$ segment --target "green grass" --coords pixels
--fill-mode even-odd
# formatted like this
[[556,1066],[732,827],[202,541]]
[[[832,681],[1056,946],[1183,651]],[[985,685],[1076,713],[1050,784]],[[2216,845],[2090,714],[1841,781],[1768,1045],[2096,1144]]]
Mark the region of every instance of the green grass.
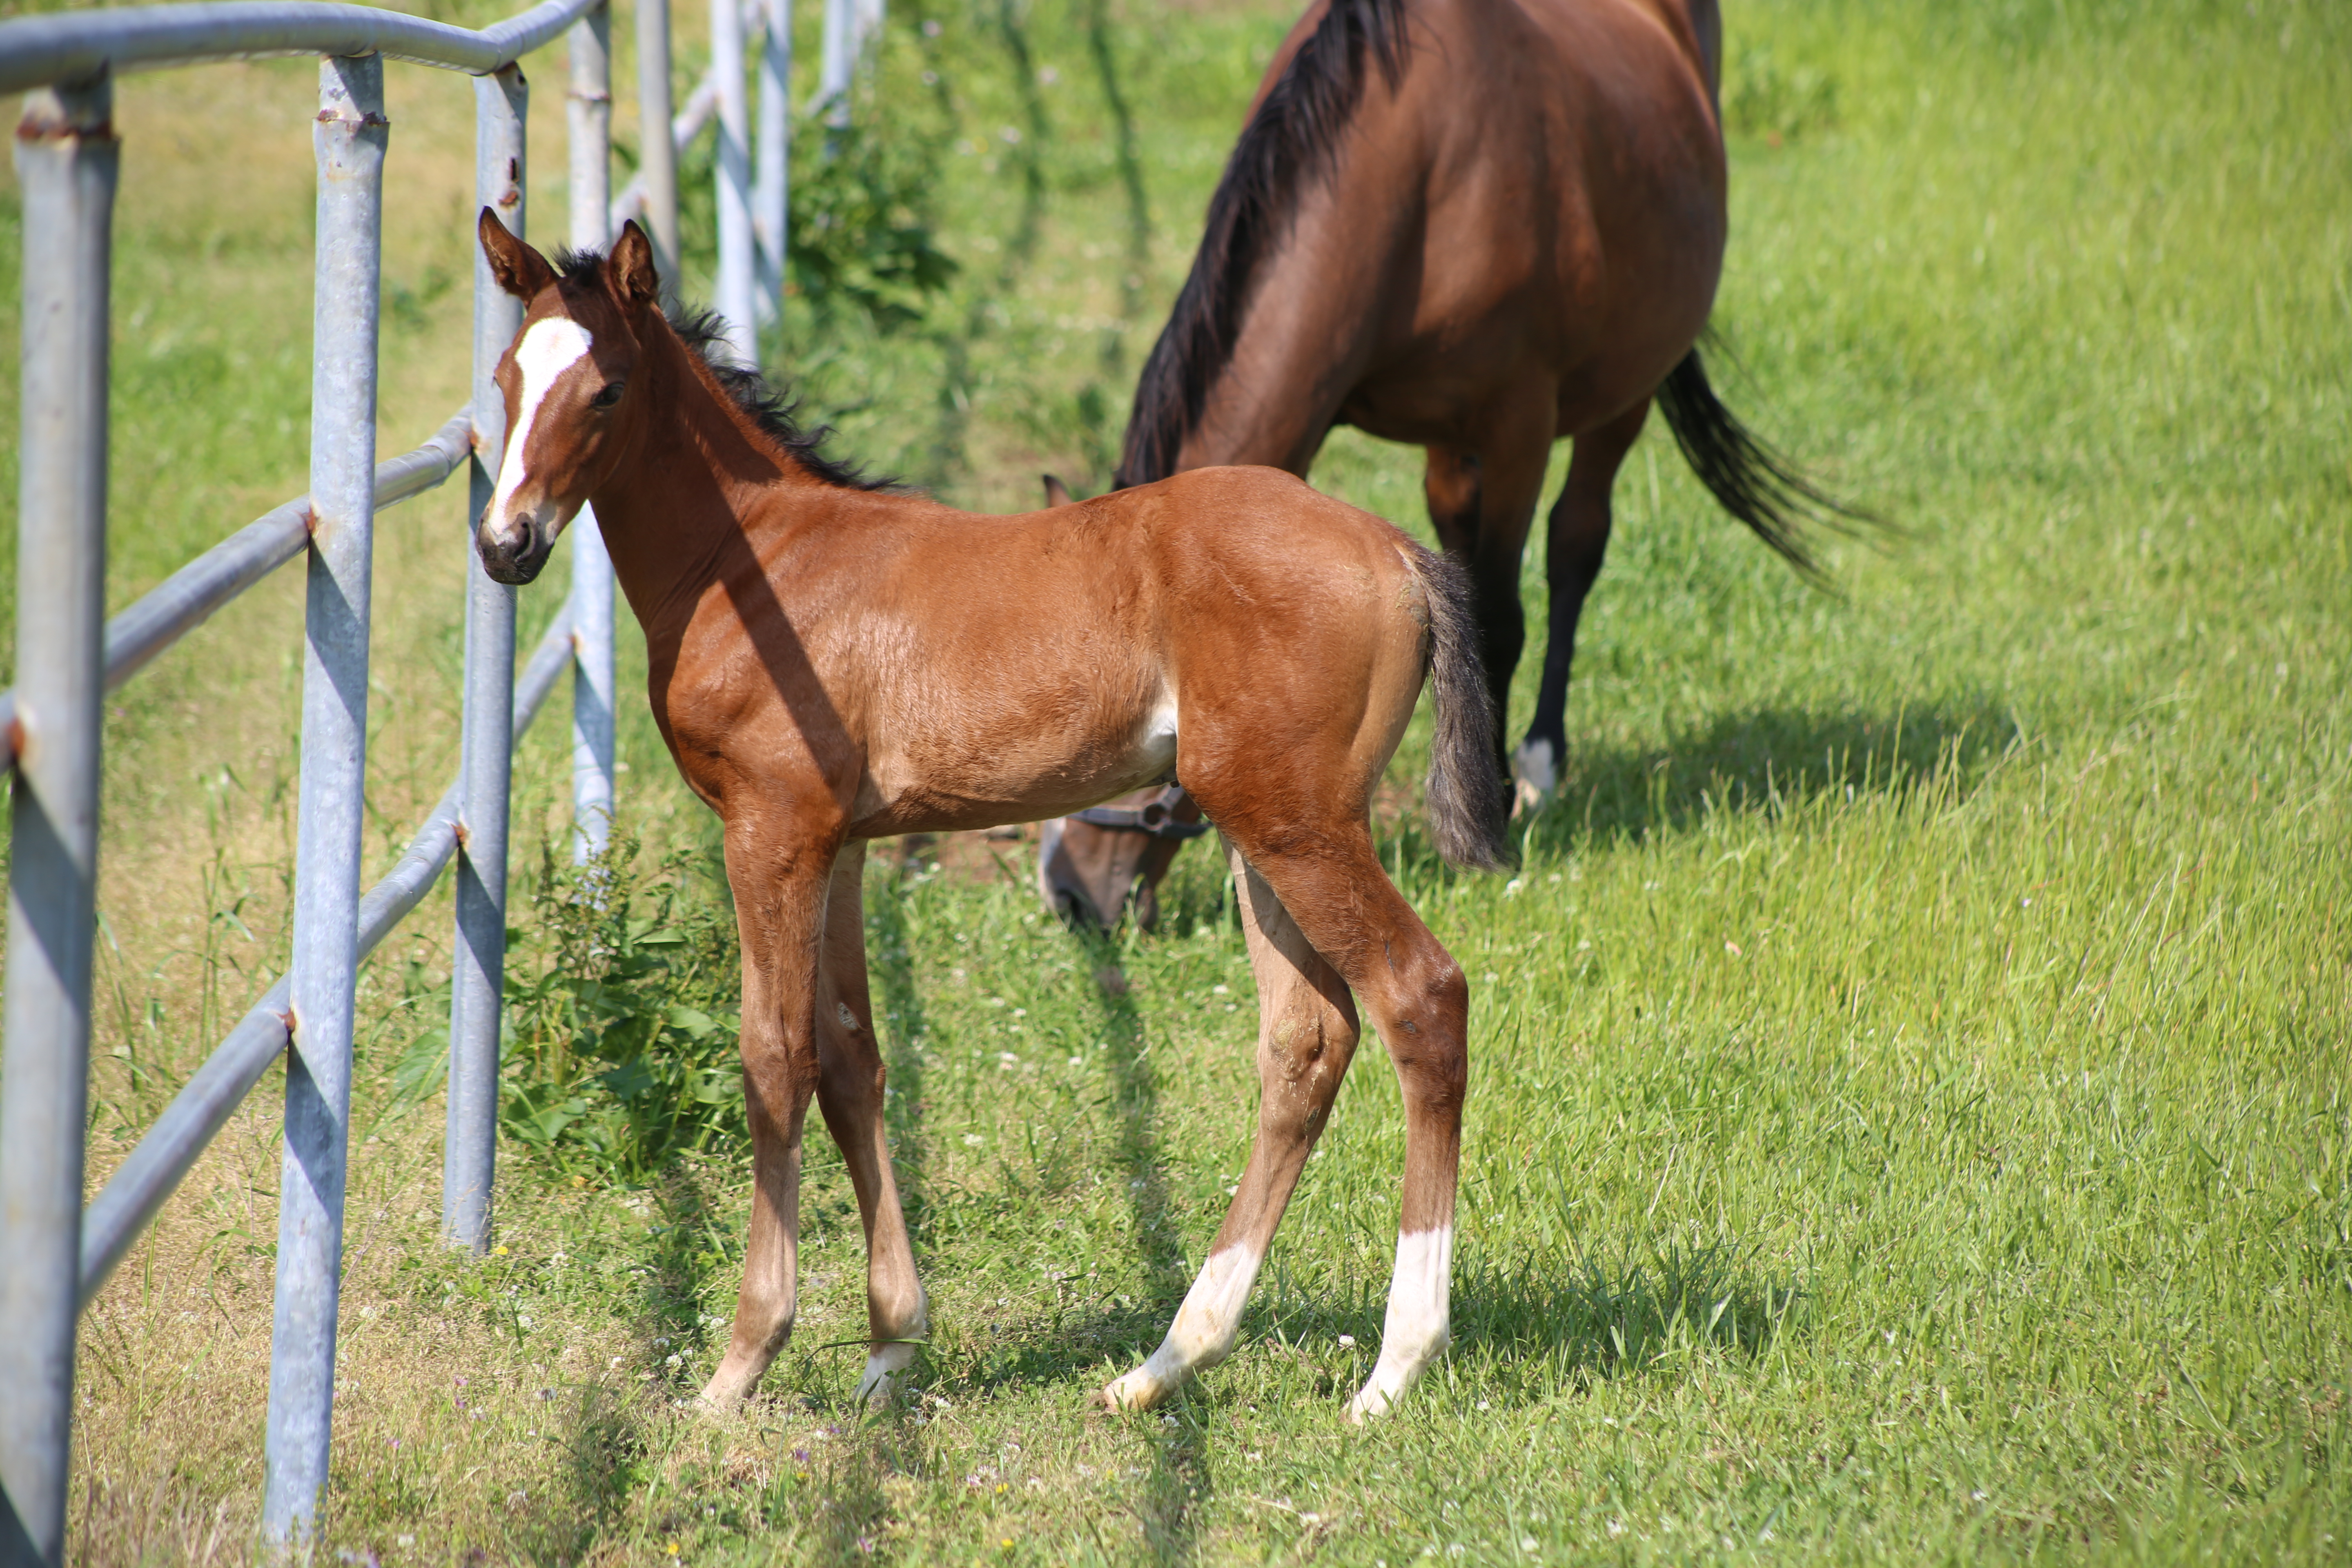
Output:
[[[1734,408],[1910,537],[1832,549],[1839,595],[1809,591],[1714,511],[1655,431],[1626,466],[1613,554],[1583,623],[1564,799],[1528,825],[1517,879],[1457,878],[1433,864],[1412,808],[1417,732],[1378,826],[1402,884],[1474,979],[1472,1074],[1452,1354],[1390,1422],[1359,1434],[1339,1414],[1376,1350],[1402,1148],[1394,1082],[1370,1039],[1269,1260],[1235,1356],[1163,1415],[1107,1417],[1087,1397],[1155,1342],[1218,1220],[1253,1124],[1251,978],[1211,856],[1180,862],[1162,936],[1095,948],[1041,921],[1020,877],[983,883],[874,858],[867,931],[892,1072],[891,1122],[936,1329],[905,1410],[857,1418],[862,1243],[836,1154],[811,1142],[802,1328],[746,1416],[706,1425],[674,1408],[714,1364],[739,1268],[746,1164],[721,1147],[629,1185],[594,1161],[503,1150],[499,1257],[471,1266],[436,1247],[439,1100],[400,1106],[394,1068],[445,1004],[446,902],[422,911],[368,973],[331,1546],[389,1562],[904,1561],[2329,1562],[2347,1556],[2352,1327],[2352,939],[2349,504],[2351,33],[2335,6],[2029,2],[1943,10],[1853,2],[1731,8],[1734,238],[1717,317],[1747,371],[1717,377]],[[1280,9],[1113,10],[1106,38],[1134,119],[1149,235],[1142,252],[1081,3],[895,13],[884,96],[943,164],[934,219],[961,272],[922,325],[887,335],[834,322],[781,345],[845,446],[981,506],[1028,505],[1041,466],[1099,485],[1139,354],[1164,310]],[[280,584],[127,691],[110,736],[100,1167],[282,954],[295,601]],[[240,1552],[257,1506],[276,1151],[266,1088],[86,1321],[75,1517],[89,1562]],[[124,212],[124,421],[182,456],[172,467],[118,446],[117,598],[300,482],[301,344],[267,303],[303,289],[302,68],[264,67],[289,134],[246,214],[151,175]],[[376,793],[383,858],[448,771],[457,637],[456,503],[387,520]],[[417,298],[390,441],[421,435],[462,387],[463,289],[426,299],[432,269],[462,264],[464,94],[436,79],[394,127],[440,171],[392,266]],[[624,704],[625,804],[648,858],[710,844],[637,703]],[[1416,454],[1339,434],[1318,483],[1422,530]],[[168,279],[210,360],[141,381],[131,292]],[[520,840],[563,826],[555,725],[526,749]],[[131,158],[169,140],[133,106]]]

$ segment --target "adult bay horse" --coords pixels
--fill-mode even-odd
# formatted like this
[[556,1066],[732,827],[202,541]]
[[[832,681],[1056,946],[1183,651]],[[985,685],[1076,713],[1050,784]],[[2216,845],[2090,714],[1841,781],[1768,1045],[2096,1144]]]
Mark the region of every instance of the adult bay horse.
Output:
[[1270,468],[1206,468],[1068,508],[1010,518],[973,515],[867,480],[824,458],[754,374],[714,356],[712,319],[666,317],[646,236],[627,224],[609,257],[563,255],[560,273],[483,209],[478,236],[497,280],[529,307],[498,373],[509,432],[476,547],[494,580],[529,584],[569,519],[592,502],[623,589],[647,636],[651,709],[686,782],[719,814],[744,957],[741,1049],[756,1174],[745,1273],[728,1350],[702,1396],[721,1408],[743,1398],[786,1341],[794,1321],[801,1138],[812,1097],[845,1156],[867,1237],[870,1354],[858,1395],[885,1391],[926,1329],[927,1309],[891,1174],[864,949],[861,879],[866,840],[910,832],[979,828],[1064,814],[1153,780],[1180,779],[1228,844],[1261,1004],[1259,1136],[1222,1229],[1160,1348],[1103,1392],[1116,1406],[1148,1407],[1232,1348],[1244,1300],[1357,1045],[1359,998],[1387,1043],[1402,1086],[1408,1129],[1400,1237],[1381,1356],[1350,1415],[1383,1412],[1447,1342],[1449,1268],[1466,1062],[1465,976],[1382,873],[1370,837],[1369,800],[1430,677],[1439,727],[1428,792],[1438,840],[1456,865],[1501,866],[1505,805],[1465,583],[1456,569],[1384,522]]
[[[1613,479],[1655,400],[1696,474],[1727,510],[1800,569],[1811,568],[1801,531],[1807,515],[1842,511],[1739,425],[1711,391],[1697,349],[1721,270],[1727,232],[1725,154],[1717,110],[1721,33],[1716,0],[1315,0],[1273,58],[1212,202],[1193,266],[1142,374],[1114,484],[1134,487],[1210,464],[1266,464],[1305,477],[1329,429],[1340,424],[1426,448],[1425,496],[1441,544],[1469,569],[1492,707],[1500,721],[1525,639],[1519,565],[1555,439],[1574,438],[1568,477],[1549,517],[1549,637],[1533,720],[1512,761],[1525,795],[1550,793],[1566,757],[1564,711],[1577,620],[1608,544]],[[1141,797],[1049,829],[1041,876],[1047,897],[1075,921],[1114,923],[1139,876],[1145,899],[1176,847],[1132,818]],[[1161,818],[1185,815],[1171,799],[1157,803]]]

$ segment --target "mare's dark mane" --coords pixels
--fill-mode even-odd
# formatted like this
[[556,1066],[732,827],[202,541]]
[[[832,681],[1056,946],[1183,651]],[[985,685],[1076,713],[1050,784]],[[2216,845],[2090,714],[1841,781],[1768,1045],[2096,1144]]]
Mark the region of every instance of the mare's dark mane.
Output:
[[[871,491],[897,489],[900,482],[894,478],[867,476],[856,463],[825,457],[820,447],[834,431],[824,425],[804,432],[796,420],[797,403],[773,386],[759,370],[738,364],[727,344],[724,320],[713,310],[698,310],[680,304],[665,310],[668,324],[688,349],[703,361],[735,405],[746,414],[802,468],[821,481],[840,488]],[[586,287],[600,286],[607,258],[602,253],[560,249],[553,259],[566,280]]]
[[1244,130],[1215,191],[1192,270],[1140,377],[1114,488],[1124,488],[1169,477],[1183,441],[1200,420],[1209,390],[1231,359],[1252,274],[1290,222],[1305,183],[1327,174],[1364,89],[1369,56],[1393,89],[1402,79],[1406,45],[1406,0],[1331,0],[1326,16],[1302,45]]

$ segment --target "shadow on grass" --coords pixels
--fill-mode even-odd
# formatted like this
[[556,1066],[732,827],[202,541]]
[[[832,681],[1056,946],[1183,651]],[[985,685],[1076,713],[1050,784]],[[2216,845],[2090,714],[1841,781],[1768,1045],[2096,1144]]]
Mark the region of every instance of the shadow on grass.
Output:
[[2013,713],[1985,700],[1970,704],[1931,704],[1875,712],[1773,707],[1722,716],[1703,728],[1675,734],[1664,747],[1605,749],[1572,754],[1559,800],[1522,828],[1528,849],[1555,853],[1688,829],[1711,811],[1762,811],[1774,814],[1828,797],[1888,795],[1932,785],[1962,799],[1979,783],[1991,763],[2023,739]]
[[649,1446],[646,1412],[611,1388],[592,1384],[543,1390],[541,1396],[567,1408],[549,1425],[562,1457],[551,1485],[535,1488],[526,1513],[516,1521],[507,1547],[530,1561],[545,1563],[575,1563],[624,1526],[630,1494]]
[[[1191,1281],[1159,1142],[1159,1079],[1145,1024],[1110,939],[1087,938],[1112,1072],[1117,1158],[1128,1179],[1133,1232],[1147,1268],[1147,1299],[1130,1307],[1119,1302],[1076,1313],[1055,1312],[1049,1342],[1040,1342],[1009,1359],[1004,1373],[1012,1378],[1065,1378],[1109,1360],[1133,1362],[1158,1343]],[[1190,1563],[1197,1557],[1202,1512],[1214,1489],[1207,1459],[1206,1430],[1181,1396],[1170,1409],[1174,1421],[1157,1421],[1150,1437],[1154,1456],[1151,1469],[1129,1504],[1152,1560],[1162,1563]]]
[[[1675,732],[1663,746],[1573,749],[1558,798],[1536,814],[1513,820],[1510,834],[1528,859],[1551,859],[1691,830],[1716,812],[1759,813],[1769,817],[1819,805],[1921,796],[1948,804],[1968,798],[1999,762],[2028,740],[2011,708],[1982,697],[1971,702],[1937,702],[1876,711],[1769,707],[1720,716],[1706,725]],[[1418,781],[1395,780],[1384,788],[1374,815],[1376,841],[1383,864],[1406,872],[1406,881],[1443,875],[1421,808]]]
[[1048,190],[1043,156],[1054,134],[1029,45],[1025,15],[1013,0],[997,0],[994,29],[1013,68],[1012,79],[1022,103],[1027,133],[1008,144],[1007,154],[1017,163],[1022,176],[1022,199],[1012,231],[1003,243],[1003,262],[993,280],[974,292],[961,329],[937,334],[943,363],[929,458],[920,477],[926,489],[937,489],[969,466],[966,440],[977,384],[970,350],[1003,314],[1003,301],[1012,298],[1034,259],[1042,236]]
[[1457,1265],[1454,1285],[1454,1355],[1481,1351],[1506,1363],[1536,1360],[1534,1370],[1576,1384],[1622,1378],[1673,1375],[1687,1366],[1691,1355],[1708,1349],[1755,1360],[1789,1334],[1803,1331],[1806,1294],[1792,1282],[1763,1279],[1736,1247],[1668,1247],[1612,1265],[1590,1258],[1563,1266],[1541,1261],[1502,1263],[1470,1257]]

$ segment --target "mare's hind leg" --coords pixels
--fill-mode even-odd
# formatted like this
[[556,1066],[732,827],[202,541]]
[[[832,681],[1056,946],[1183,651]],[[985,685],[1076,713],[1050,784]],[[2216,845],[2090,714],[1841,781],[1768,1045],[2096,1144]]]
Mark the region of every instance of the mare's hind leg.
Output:
[[1556,421],[1556,401],[1548,389],[1528,388],[1501,396],[1474,456],[1458,448],[1429,447],[1424,486],[1435,530],[1444,552],[1465,564],[1472,580],[1482,659],[1496,720],[1496,763],[1509,773],[1504,740],[1512,679],[1525,644],[1525,622],[1518,585],[1525,540],[1540,496]]
[[1602,564],[1612,526],[1612,495],[1618,468],[1641,431],[1650,405],[1646,399],[1612,422],[1575,437],[1568,477],[1549,518],[1547,567],[1549,598],[1549,632],[1542,678],[1532,722],[1512,762],[1519,780],[1539,795],[1548,795],[1557,787],[1567,754],[1564,711],[1580,612]]
[[893,1379],[909,1364],[928,1327],[926,1297],[917,1275],[888,1152],[884,1114],[885,1068],[873,1027],[863,933],[862,878],[866,847],[857,842],[845,846],[835,859],[827,899],[820,988],[814,1015],[819,1073],[816,1096],[825,1123],[842,1152],[858,1204],[868,1252],[869,1358],[854,1396],[859,1401],[891,1395]]
[[1467,986],[1464,973],[1386,878],[1361,818],[1311,837],[1286,829],[1270,842],[1213,800],[1205,804],[1213,819],[1236,822],[1241,849],[1279,898],[1305,937],[1350,986],[1388,1047],[1402,1090],[1407,1127],[1406,1163],[1401,1194],[1400,1233],[1380,1355],[1370,1378],[1348,1406],[1355,1422],[1384,1412],[1449,1344],[1451,1258],[1467,1060]]
[[1258,1059],[1261,1085],[1258,1132],[1246,1169],[1208,1258],[1159,1349],[1142,1365],[1106,1387],[1103,1398],[1114,1407],[1146,1408],[1158,1404],[1196,1373],[1223,1361],[1234,1345],[1246,1297],[1352,1058],[1359,1036],[1355,1009],[1342,981],[1301,933],[1266,882],[1235,851],[1230,854],[1261,1006]]

